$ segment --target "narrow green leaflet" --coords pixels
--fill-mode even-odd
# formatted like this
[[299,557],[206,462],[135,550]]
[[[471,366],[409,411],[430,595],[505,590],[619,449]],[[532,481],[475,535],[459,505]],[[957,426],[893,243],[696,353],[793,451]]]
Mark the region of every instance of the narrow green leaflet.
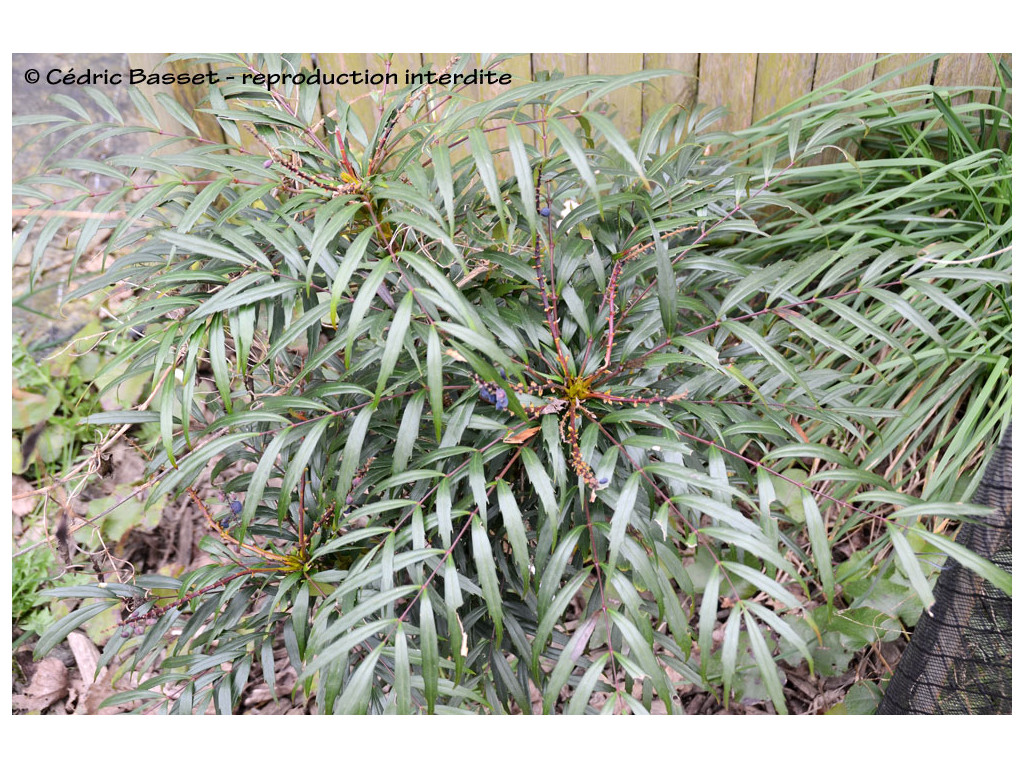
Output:
[[500,645],[503,632],[503,614],[501,597],[494,560],[486,530],[479,516],[474,516],[472,524],[472,535],[473,555],[479,581],[487,606],[489,614],[494,625],[497,641]]
[[485,136],[481,129],[473,127],[469,132],[470,147],[480,178],[484,185],[486,191],[500,218],[505,218],[505,207],[498,185],[496,173],[492,155]]
[[116,601],[101,601],[86,604],[51,624],[40,637],[33,650],[33,659],[38,660],[44,657],[73,631],[92,618],[116,605]]
[[671,693],[666,675],[658,663],[652,647],[644,638],[641,632],[628,618],[617,612],[612,611],[608,613],[612,621],[629,645],[630,656],[636,660],[647,675],[653,682],[656,690],[667,708],[671,711],[672,705]]
[[913,550],[900,528],[891,523],[887,525],[894,551],[902,569],[907,576],[923,604],[925,611],[930,613],[930,609],[935,601],[933,591]]
[[369,703],[370,694],[374,680],[374,675],[378,659],[384,649],[384,643],[379,643],[361,662],[343,690],[342,695],[337,705],[337,714],[345,715],[352,714],[365,714]]
[[299,679],[300,683],[311,678],[319,671],[332,664],[337,660],[344,657],[353,649],[367,641],[374,636],[387,631],[387,627],[394,625],[394,619],[385,618],[355,627],[325,648],[303,669]]
[[[587,567],[578,572],[550,599],[543,602],[543,609],[533,642],[533,648],[531,662],[531,669],[534,674],[539,674],[540,668],[539,664],[540,658],[546,647],[550,636],[556,623],[563,615],[570,602],[576,595],[591,572],[591,568]],[[558,572],[562,569],[556,569],[551,572]]]
[[570,701],[566,714],[573,715],[581,715],[585,713],[594,689],[598,683],[612,655],[606,652],[593,661],[582,677]]
[[435,170],[435,178],[445,206],[449,228],[449,235],[454,234],[455,224],[454,190],[450,155],[447,145],[439,144],[430,148],[430,154]]
[[532,228],[536,228],[537,224],[535,205],[535,195],[533,175],[529,158],[519,127],[514,125],[509,125],[506,129],[508,140],[509,152],[512,158],[514,169],[522,203],[527,218]]
[[545,512],[548,518],[548,522],[553,528],[557,527],[559,510],[551,481],[535,453],[529,447],[524,447],[521,456],[531,483],[538,494]]
[[350,367],[353,346],[363,318],[377,294],[377,289],[383,282],[386,275],[394,267],[389,259],[382,259],[368,276],[360,289],[352,306],[345,337],[345,367]]
[[965,567],[991,582],[1008,596],[1012,596],[1012,579],[1011,575],[998,566],[965,547],[944,537],[924,529],[915,529],[914,534],[922,538],[929,543],[952,557]]
[[805,489],[801,489],[801,496],[808,534],[817,571],[827,604],[831,607],[835,591],[835,585],[831,552],[831,548],[820,511],[811,493]]
[[202,216],[217,199],[232,180],[228,178],[221,178],[203,188],[188,207],[186,214],[179,223],[177,231],[181,233],[188,233]]
[[719,599],[719,592],[722,576],[721,568],[716,564],[712,569],[708,577],[706,586],[701,599],[698,628],[698,644],[701,651],[701,668],[702,674],[706,675],[709,661],[712,657],[712,635],[717,614]]
[[349,283],[354,272],[360,265],[369,243],[374,234],[373,228],[366,228],[350,244],[331,284],[330,309],[330,323],[337,328],[338,322],[338,315],[337,310],[342,293],[349,290]]
[[435,709],[438,694],[440,674],[438,640],[433,609],[429,593],[425,591],[420,595],[420,642],[422,674],[426,704],[428,714],[433,714]]
[[616,502],[609,537],[609,546],[608,563],[611,568],[616,567],[619,554],[628,528],[629,522],[634,510],[641,476],[638,471],[631,475],[622,488]]
[[427,384],[436,440],[440,443],[442,432],[442,427],[444,411],[443,401],[444,397],[443,382],[443,362],[439,337],[435,327],[431,324],[428,329],[427,342]]
[[744,612],[744,623],[747,630],[747,635],[754,658],[762,677],[762,681],[767,689],[778,714],[788,714],[784,692],[779,677],[779,672],[763,635],[760,627],[750,614]]
[[396,311],[389,330],[380,366],[374,400],[374,407],[378,404],[382,395],[386,388],[387,382],[393,371],[406,339],[406,333],[409,327],[413,302],[415,297],[414,292],[409,291],[404,296]]
[[133,85],[127,85],[127,91],[128,95],[136,108],[145,120],[157,130],[161,129],[159,120],[154,110],[137,86]]
[[613,122],[600,113],[589,111],[582,116],[601,133],[609,143],[631,166],[642,181],[646,182],[644,171],[628,142],[615,126]]
[[408,715],[413,713],[413,704],[411,692],[411,670],[408,643],[403,623],[399,623],[395,636],[394,656],[395,664],[395,674],[394,691],[397,715]]
[[732,609],[726,622],[723,635],[722,654],[723,698],[725,702],[729,702],[732,685],[736,670],[738,643],[740,632],[740,622],[741,612],[738,604]]
[[555,136],[573,164],[579,172],[582,179],[597,202],[601,207],[601,199],[597,184],[597,180],[589,164],[582,148],[568,128],[558,120],[550,120],[547,124],[548,128]]
[[159,92],[154,95],[156,99],[172,118],[198,137],[202,138],[202,134],[196,123],[184,108],[168,94]]
[[523,583],[527,585],[530,583],[530,560],[525,527],[522,514],[509,484],[502,479],[497,479],[497,496],[507,537],[511,546],[514,559],[519,568]]

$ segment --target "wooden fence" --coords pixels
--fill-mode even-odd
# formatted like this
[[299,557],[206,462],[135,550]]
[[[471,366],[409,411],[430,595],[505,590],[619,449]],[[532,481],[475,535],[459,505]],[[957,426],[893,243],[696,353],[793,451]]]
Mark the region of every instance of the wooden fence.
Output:
[[[821,53],[722,54],[708,53],[625,53],[611,54],[573,53],[565,54],[539,53],[515,56],[500,64],[498,70],[511,75],[511,85],[472,85],[459,91],[465,98],[484,99],[498,94],[501,90],[532,81],[541,71],[559,71],[568,76],[586,74],[620,74],[645,69],[674,69],[681,73],[611,93],[607,100],[616,113],[616,124],[627,137],[638,135],[645,118],[669,101],[688,109],[698,104],[729,107],[729,115],[718,127],[730,131],[746,128],[801,96],[830,83],[847,90],[859,88],[887,74],[907,69],[879,86],[881,91],[928,83],[943,87],[990,86],[998,82],[992,58],[1010,60],[1010,54],[959,53],[933,58],[913,67],[925,54]],[[377,54],[308,54],[303,57],[304,66],[328,75],[355,72],[383,73],[385,64]],[[322,87],[320,105],[323,114],[333,109],[337,95],[349,102],[368,128],[374,123],[373,86],[345,85]],[[438,73],[454,54],[393,54],[391,72],[414,72],[426,65]],[[188,109],[204,103],[207,93],[189,86],[154,86],[149,90],[165,90]],[[143,68],[149,72],[183,71],[181,63],[162,64],[163,54],[130,55],[131,66]],[[207,115],[198,118],[212,137],[220,133],[215,121]],[[469,65],[483,67],[487,62],[485,55],[469,54],[475,58]]]

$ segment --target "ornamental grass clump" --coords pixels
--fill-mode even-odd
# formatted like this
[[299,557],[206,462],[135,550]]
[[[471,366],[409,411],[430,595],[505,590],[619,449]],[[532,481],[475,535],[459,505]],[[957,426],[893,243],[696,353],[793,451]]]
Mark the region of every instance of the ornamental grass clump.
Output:
[[[688,113],[670,105],[650,115],[639,137],[623,137],[602,104],[607,95],[666,73],[539,79],[478,103],[426,83],[384,89],[375,125],[365,125],[342,99],[318,118],[319,87],[214,86],[200,111],[215,117],[228,143],[208,139],[180,106],[181,136],[161,132],[148,154],[112,157],[91,170],[123,181],[110,195],[80,190],[64,203],[36,189],[56,178],[43,174],[19,189],[43,211],[82,207],[121,216],[83,220],[77,254],[104,235],[108,266],[74,291],[77,297],[131,285],[137,298],[118,320],[129,377],[146,371],[153,387],[145,409],[90,416],[89,424],[152,429],[151,492],[188,498],[209,529],[203,546],[213,562],[177,577],[140,573],[125,582],[63,590],[82,605],[39,640],[38,656],[91,616],[121,600],[124,619],[99,661],[135,671],[140,687],[109,700],[159,712],[236,711],[249,681],[275,686],[275,649],[283,649],[320,713],[684,711],[698,693],[784,712],[793,707],[787,675],[838,676],[863,649],[897,637],[931,601],[931,585],[948,555],[1009,591],[1008,575],[942,535],[951,522],[986,510],[967,504],[986,452],[1009,421],[1010,152],[998,143],[1009,127],[1005,89],[974,89],[966,101],[924,85],[883,94],[877,82],[824,103],[828,87],[738,136],[713,131],[721,109]],[[85,137],[128,127],[94,120],[79,115],[49,117],[53,134]],[[265,72],[282,59],[219,56],[194,60],[227,72]],[[157,123],[142,93],[131,91],[141,115]]]

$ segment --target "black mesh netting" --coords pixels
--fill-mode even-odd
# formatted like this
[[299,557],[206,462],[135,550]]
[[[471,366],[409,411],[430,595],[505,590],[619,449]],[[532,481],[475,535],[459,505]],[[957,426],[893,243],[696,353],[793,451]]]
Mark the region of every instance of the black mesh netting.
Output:
[[[1011,598],[987,581],[948,558],[948,569],[942,572],[934,590],[936,600],[931,615],[923,614],[895,671],[878,709],[878,714],[1010,714],[1012,709],[1011,686]],[[988,466],[974,501],[995,508],[994,513],[976,522],[963,524],[955,540],[1011,573],[1011,436],[1008,428]]]

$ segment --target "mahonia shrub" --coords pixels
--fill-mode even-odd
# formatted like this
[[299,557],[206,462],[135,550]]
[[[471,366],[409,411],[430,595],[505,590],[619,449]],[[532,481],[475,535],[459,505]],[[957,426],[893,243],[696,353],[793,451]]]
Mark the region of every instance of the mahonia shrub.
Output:
[[[369,126],[340,98],[327,108],[317,86],[213,85],[199,112],[214,116],[228,142],[206,138],[189,112],[166,100],[183,134],[161,133],[147,154],[112,157],[90,171],[123,180],[117,192],[38,203],[48,176],[25,181],[40,211],[81,206],[125,215],[85,219],[77,254],[103,236],[110,264],[76,289],[75,297],[132,285],[137,298],[119,319],[128,377],[147,372],[153,388],[143,407],[89,418],[153,435],[152,493],[187,496],[209,527],[203,546],[214,562],[176,577],[141,573],[126,582],[56,591],[83,604],[40,639],[40,655],[97,612],[123,602],[121,629],[106,645],[100,664],[119,664],[139,675],[140,687],[109,700],[153,711],[236,710],[245,685],[261,676],[274,689],[274,650],[283,647],[321,713],[681,711],[694,690],[786,711],[786,670],[840,675],[860,648],[898,636],[931,601],[931,583],[949,555],[1009,590],[1008,576],[940,533],[949,520],[985,511],[967,504],[985,448],[1009,419],[1009,154],[997,141],[1009,118],[998,99],[954,101],[926,87],[876,95],[873,84],[828,103],[811,100],[737,137],[713,131],[722,110],[686,112],[670,104],[649,116],[639,137],[623,137],[603,103],[607,95],[666,73],[630,75],[539,78],[476,103],[455,90],[419,85],[380,92],[377,121]],[[298,57],[197,56],[192,63],[236,74],[299,66]],[[49,117],[52,133],[130,130],[75,114]],[[133,89],[139,112],[157,126],[151,104]]]

